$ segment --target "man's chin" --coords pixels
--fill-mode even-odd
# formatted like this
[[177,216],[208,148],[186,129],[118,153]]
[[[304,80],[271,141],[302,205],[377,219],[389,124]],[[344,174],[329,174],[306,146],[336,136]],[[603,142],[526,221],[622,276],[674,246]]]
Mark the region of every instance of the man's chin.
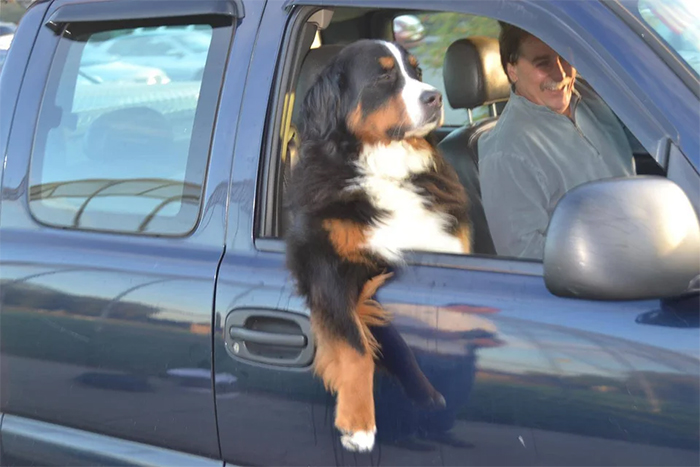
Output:
[[569,107],[570,103],[570,95],[566,94],[557,99],[550,99],[548,103],[547,102],[547,106],[551,110],[555,112],[560,114],[564,114],[568,112]]

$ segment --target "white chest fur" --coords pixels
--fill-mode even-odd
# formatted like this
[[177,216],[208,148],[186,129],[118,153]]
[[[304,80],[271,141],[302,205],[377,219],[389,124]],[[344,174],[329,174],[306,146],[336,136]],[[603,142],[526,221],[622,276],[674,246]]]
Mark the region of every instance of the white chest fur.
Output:
[[452,253],[462,253],[462,245],[458,238],[447,233],[446,228],[451,220],[449,215],[426,208],[423,199],[408,180],[409,176],[428,170],[433,164],[432,155],[427,151],[416,148],[404,142],[393,142],[388,145],[379,145],[366,147],[361,154],[358,163],[362,176],[354,182],[367,192],[376,208],[386,211],[389,214],[368,232],[366,245],[368,249],[392,262],[401,261],[403,251],[434,251]]

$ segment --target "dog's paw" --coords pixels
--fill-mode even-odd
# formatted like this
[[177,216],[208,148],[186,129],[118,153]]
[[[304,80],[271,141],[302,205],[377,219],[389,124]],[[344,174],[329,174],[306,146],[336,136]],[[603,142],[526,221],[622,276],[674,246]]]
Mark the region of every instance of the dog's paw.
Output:
[[372,431],[343,432],[340,439],[343,447],[349,451],[358,452],[367,452],[372,450],[374,445],[375,439],[376,429],[375,427]]

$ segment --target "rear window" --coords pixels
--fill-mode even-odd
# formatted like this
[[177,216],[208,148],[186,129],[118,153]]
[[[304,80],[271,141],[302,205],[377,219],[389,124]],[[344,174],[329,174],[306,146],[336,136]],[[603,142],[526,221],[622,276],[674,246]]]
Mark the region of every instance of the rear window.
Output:
[[[161,27],[144,35],[138,28],[105,30],[83,24],[61,36],[51,70],[39,117],[31,163],[29,209],[39,222],[58,227],[140,234],[185,235],[193,229],[198,219],[208,158],[209,144],[231,29],[202,24],[195,30],[183,31],[181,27]],[[187,54],[169,51],[188,39],[188,34],[199,53]],[[126,45],[138,44],[137,49]]]

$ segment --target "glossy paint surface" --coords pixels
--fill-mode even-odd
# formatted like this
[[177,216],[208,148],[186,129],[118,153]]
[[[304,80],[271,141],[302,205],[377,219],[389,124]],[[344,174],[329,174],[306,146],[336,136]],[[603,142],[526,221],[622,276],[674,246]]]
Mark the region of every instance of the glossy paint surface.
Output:
[[[51,228],[37,224],[27,209],[28,172],[37,112],[48,69],[57,38],[43,23],[40,8],[28,12],[17,39],[22,51],[34,47],[24,74],[3,73],[3,92],[22,78],[14,117],[10,106],[4,108],[3,121],[11,120],[16,131],[2,141],[6,156],[4,169],[0,229],[0,286],[2,290],[0,337],[0,412],[97,433],[207,457],[220,458],[216,422],[211,345],[212,327],[212,306],[217,268],[224,249],[225,218],[230,152],[212,146],[200,221],[191,236],[176,238],[145,237]],[[50,4],[46,17],[66,2],[57,1]],[[226,96],[233,101],[241,90],[235,89]],[[234,27],[228,27],[230,39]],[[12,56],[22,58],[21,51]]]
[[[700,342],[698,296],[676,301],[596,302],[555,298],[545,288],[540,264],[485,258],[463,258],[417,255],[376,297],[394,314],[394,324],[429,379],[448,401],[446,410],[428,411],[414,405],[394,379],[382,372],[376,378],[378,445],[371,454],[356,455],[342,450],[333,423],[334,400],[308,368],[296,369],[251,364],[231,357],[224,345],[223,324],[230,311],[245,308],[308,315],[287,274],[281,251],[263,251],[254,241],[255,210],[268,106],[284,30],[290,14],[283,1],[244,1],[246,14],[233,41],[213,135],[202,219],[193,235],[181,238],[148,238],[53,229],[38,225],[28,213],[26,203],[29,157],[40,98],[33,90],[43,88],[55,39],[42,33],[45,4],[28,13],[13,46],[33,55],[29,63],[21,63],[22,53],[11,54],[5,66],[17,66],[23,73],[3,74],[0,116],[0,147],[5,158],[0,209],[0,412],[90,432],[223,460],[231,464],[300,465],[698,465],[700,461]],[[376,0],[373,6],[449,10],[492,16],[536,29],[546,26],[543,38],[552,43],[572,42],[573,61],[649,150],[664,136],[675,141],[698,169],[698,100],[612,11],[595,2],[468,2]],[[353,0],[337,0],[338,5],[357,5]]]

